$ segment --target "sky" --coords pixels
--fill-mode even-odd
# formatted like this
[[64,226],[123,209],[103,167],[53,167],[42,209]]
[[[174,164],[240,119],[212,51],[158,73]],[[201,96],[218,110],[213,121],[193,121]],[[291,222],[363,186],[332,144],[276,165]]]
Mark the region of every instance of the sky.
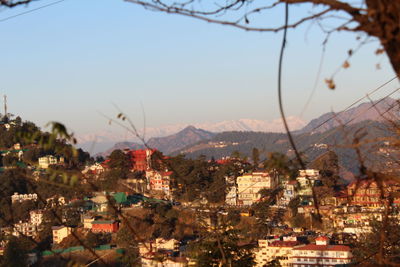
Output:
[[[77,134],[96,133],[112,127],[104,116],[116,117],[120,109],[129,116],[135,124],[142,125],[145,116],[147,126],[152,127],[182,123],[186,124],[242,119],[272,120],[279,117],[277,97],[277,66],[282,33],[254,33],[219,25],[215,25],[176,15],[171,15],[145,10],[141,7],[121,0],[67,0],[33,12],[6,20],[5,18],[54,2],[43,0],[22,7],[0,10],[0,93],[8,96],[9,112],[43,126],[50,121],[60,121]],[[284,105],[288,116],[298,116],[307,121],[327,112],[340,110],[395,76],[386,56],[376,56],[374,52],[380,45],[376,41],[364,45],[350,61],[350,68],[339,72],[335,78],[336,90],[329,90],[324,83],[324,79],[331,76],[344,62],[348,50],[357,47],[356,33],[335,33],[328,43],[317,88],[307,109],[301,113],[316,81],[324,36],[318,27],[305,25],[288,32],[288,44],[284,59],[283,86]],[[397,80],[370,97],[376,99],[386,95],[399,85]],[[283,21],[283,13],[279,9],[268,15],[265,23]],[[298,10],[295,16],[303,14],[304,10]],[[376,69],[377,62],[381,64],[381,70]]]

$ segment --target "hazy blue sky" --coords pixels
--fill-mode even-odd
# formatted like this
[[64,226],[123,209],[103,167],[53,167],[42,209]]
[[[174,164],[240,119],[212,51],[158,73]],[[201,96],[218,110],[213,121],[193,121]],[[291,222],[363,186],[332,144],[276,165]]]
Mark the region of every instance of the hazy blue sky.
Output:
[[[53,120],[61,121],[78,133],[96,132],[109,127],[106,120],[98,113],[116,116],[115,104],[131,116],[136,123],[141,124],[141,102],[144,108],[148,125],[153,127],[168,124],[227,120],[245,118],[269,120],[279,117],[276,88],[277,63],[282,33],[252,33],[182,17],[147,11],[136,5],[118,0],[67,0],[56,5],[0,23],[0,93],[9,95],[9,111],[41,125]],[[373,53],[378,46],[377,41],[364,46],[351,61],[351,68],[342,72],[336,77],[337,89],[331,92],[323,83],[323,79],[330,76],[344,61],[348,49],[356,47],[355,34],[341,33],[333,36],[328,45],[320,82],[317,91],[303,117],[308,120],[328,111],[341,109],[395,75],[385,57],[378,57]],[[312,89],[317,72],[324,37],[318,28],[314,27],[306,33],[307,25],[289,33],[284,65],[284,91],[287,114],[298,117]],[[0,12],[0,20],[12,15],[52,2],[43,0],[28,6]],[[374,99],[386,94],[398,86],[397,81],[384,88]],[[278,13],[274,13],[271,18],[275,23],[284,18]],[[382,70],[377,71],[374,65],[381,61]]]

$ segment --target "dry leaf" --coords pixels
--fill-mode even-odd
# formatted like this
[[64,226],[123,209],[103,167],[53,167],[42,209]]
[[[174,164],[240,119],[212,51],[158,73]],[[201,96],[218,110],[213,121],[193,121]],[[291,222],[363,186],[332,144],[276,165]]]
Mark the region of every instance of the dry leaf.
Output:
[[347,60],[343,63],[342,67],[343,65],[343,68],[347,69],[348,67],[349,69],[350,65],[348,61]]
[[325,79],[325,81],[329,89],[333,90],[337,87],[336,86],[334,82],[333,79]]
[[351,49],[349,50],[348,51],[348,55],[351,56],[352,56],[353,52],[353,50]]

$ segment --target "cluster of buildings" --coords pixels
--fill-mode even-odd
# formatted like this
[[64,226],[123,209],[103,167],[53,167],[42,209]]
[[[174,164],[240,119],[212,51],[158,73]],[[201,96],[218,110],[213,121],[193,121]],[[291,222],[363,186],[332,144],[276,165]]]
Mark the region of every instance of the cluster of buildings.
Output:
[[38,165],[40,169],[47,169],[52,165],[63,164],[64,162],[64,157],[58,157],[51,155],[48,155],[38,158]]
[[[331,194],[319,195],[319,212],[323,215],[324,225],[329,227],[337,232],[342,232],[352,234],[360,234],[372,230],[369,224],[371,220],[382,221],[382,213],[388,205],[393,207],[394,216],[399,216],[399,211],[400,199],[399,195],[400,191],[400,183],[390,180],[377,181],[373,179],[364,179],[362,180],[356,180],[338,190],[332,190]],[[278,202],[280,206],[287,206],[292,199],[298,198],[301,205],[297,208],[298,212],[308,217],[317,212],[314,204],[313,195],[313,189],[316,193],[318,187],[324,185],[317,170],[305,170],[300,172],[296,180],[283,183],[283,192],[281,197]]]
[[[382,213],[386,206],[399,207],[400,203],[400,183],[389,180],[385,180],[380,182],[370,179],[356,180],[347,185],[343,185],[338,189],[328,188],[330,193],[323,194],[318,196],[319,211],[323,217],[324,226],[338,232],[342,232],[352,234],[358,234],[367,232],[371,230],[369,223],[372,220],[382,220]],[[272,190],[278,189],[277,199],[275,208],[288,210],[289,204],[293,199],[297,199],[300,204],[297,208],[297,213],[305,215],[305,219],[310,220],[312,225],[312,214],[317,213],[313,196],[320,188],[324,186],[324,182],[318,170],[312,169],[300,170],[295,180],[282,180],[273,172],[254,172],[235,177],[226,177],[227,190],[226,199],[225,203],[230,206],[243,207],[248,207],[255,203],[262,200],[262,189]],[[399,216],[399,209],[395,216]]]
[[[162,193],[165,198],[171,198],[171,192],[170,179],[172,172],[166,169],[162,171],[156,170],[152,167],[152,155],[157,151],[152,149],[141,149],[137,150],[127,150],[123,152],[128,155],[131,162],[131,172],[143,172],[143,179],[133,178],[127,179],[128,183],[134,184],[137,191],[142,193],[146,190]],[[98,176],[110,167],[108,167],[109,160],[107,160],[102,163],[96,163],[92,165],[86,167],[81,173],[86,177],[90,175]]]
[[143,267],[183,267],[188,266],[189,261],[188,258],[182,256],[180,251],[181,247],[181,242],[175,239],[155,238],[157,239],[146,242],[139,243],[139,252],[141,259],[141,263]]
[[254,172],[246,174],[236,177],[236,180],[231,178],[227,178],[227,187],[226,204],[234,206],[250,206],[258,201],[260,201],[262,196],[260,192],[263,189],[273,190],[279,185],[278,176],[273,172],[264,172]]
[[258,240],[258,247],[255,251],[256,266],[267,266],[273,262],[278,263],[283,267],[294,267],[329,266],[343,266],[351,263],[353,258],[351,248],[345,245],[331,245],[328,237],[324,236],[320,236],[316,238],[314,243],[305,244],[304,241],[294,236],[289,236],[282,239]]

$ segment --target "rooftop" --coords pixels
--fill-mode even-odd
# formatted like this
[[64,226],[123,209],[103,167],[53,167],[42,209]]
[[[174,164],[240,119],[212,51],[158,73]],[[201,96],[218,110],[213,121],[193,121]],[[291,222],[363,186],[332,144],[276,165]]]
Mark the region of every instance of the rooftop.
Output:
[[115,221],[109,220],[95,220],[97,221],[93,221],[92,224],[111,224],[115,223]]
[[269,244],[269,247],[292,247],[296,246],[300,244],[298,241],[274,241]]
[[296,250],[306,250],[323,251],[350,251],[350,247],[342,245],[320,245],[310,244],[308,245],[303,246],[299,247],[293,249]]

